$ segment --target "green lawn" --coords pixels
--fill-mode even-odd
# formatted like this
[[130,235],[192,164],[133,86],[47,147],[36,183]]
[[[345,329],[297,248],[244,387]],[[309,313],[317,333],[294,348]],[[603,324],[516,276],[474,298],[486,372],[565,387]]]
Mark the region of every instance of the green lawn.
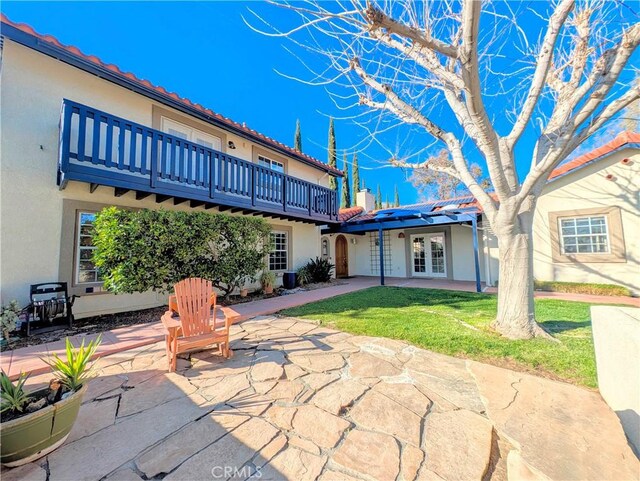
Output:
[[473,359],[519,370],[529,371],[593,388],[597,387],[595,361],[588,304],[550,299],[536,299],[536,318],[562,342],[558,343],[539,339],[524,341],[514,341],[505,339],[488,329],[496,311],[496,296],[491,295],[431,289],[387,287],[375,287],[282,311],[283,315],[316,320],[350,333],[399,339],[430,350],[455,356]]

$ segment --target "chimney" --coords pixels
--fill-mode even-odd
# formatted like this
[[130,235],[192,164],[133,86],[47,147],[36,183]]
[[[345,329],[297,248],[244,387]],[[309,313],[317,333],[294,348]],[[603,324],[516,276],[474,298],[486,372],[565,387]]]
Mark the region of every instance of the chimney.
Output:
[[375,199],[373,194],[367,188],[363,188],[357,193],[356,198],[356,205],[363,208],[365,213],[367,213],[375,209]]

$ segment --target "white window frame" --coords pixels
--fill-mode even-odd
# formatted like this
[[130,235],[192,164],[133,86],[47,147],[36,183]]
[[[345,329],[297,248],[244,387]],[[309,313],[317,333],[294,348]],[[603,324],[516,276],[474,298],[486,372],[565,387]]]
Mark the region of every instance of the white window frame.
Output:
[[82,226],[87,224],[82,224],[81,221],[83,215],[93,215],[95,220],[97,212],[89,210],[78,210],[76,214],[76,219],[75,254],[74,277],[74,285],[92,285],[101,284],[104,282],[100,279],[100,275],[98,269],[94,269],[96,276],[94,281],[80,281],[80,272],[81,252],[89,250],[95,251],[96,247],[92,245],[90,246],[85,246],[81,245],[82,231]]
[[[563,255],[573,256],[574,255],[604,255],[611,254],[611,241],[609,232],[610,232],[608,217],[606,214],[590,214],[592,215],[587,215],[560,217],[558,219],[558,234],[560,242],[560,253]],[[595,236],[605,236],[606,240],[606,251],[596,252],[579,252],[579,248],[578,237],[591,237],[591,244],[581,244],[584,245],[590,245],[592,248],[600,243],[592,243]],[[591,221],[594,218],[600,218],[604,219],[604,223],[605,233],[591,233],[592,226]],[[578,234],[577,229],[577,219],[588,219],[590,232],[589,234]],[[576,234],[563,234],[562,223],[568,220],[573,220],[576,230]],[[575,237],[576,241],[576,252],[567,252],[565,245],[565,237]]]
[[[410,236],[411,256],[411,272],[412,276],[421,277],[447,278],[447,258],[446,237],[445,232],[431,232],[433,233],[418,234],[414,234]],[[443,257],[443,272],[439,273],[433,272],[431,244],[431,237],[442,237]],[[424,238],[425,270],[425,272],[415,272],[414,254],[414,238]]]
[[[276,249],[276,245],[275,240],[271,237],[272,247],[269,253],[268,263],[268,267],[270,271],[278,272],[287,270],[289,266],[289,245],[290,240],[288,231],[278,230],[271,230],[271,236],[278,235],[284,235],[284,248]],[[285,264],[284,268],[272,268],[272,255],[276,252],[284,252],[285,258]]]
[[[178,137],[180,136],[170,132],[170,130],[184,134],[184,139],[190,142],[218,151],[222,151],[222,139],[219,137],[205,132],[167,117],[161,116],[161,130],[171,135]],[[201,140],[211,144],[211,147],[203,144]]]
[[[283,174],[285,173],[285,164],[279,161],[271,159],[263,155],[258,155],[258,159],[257,163],[262,166],[274,170]],[[282,170],[272,167],[275,165],[279,166]]]

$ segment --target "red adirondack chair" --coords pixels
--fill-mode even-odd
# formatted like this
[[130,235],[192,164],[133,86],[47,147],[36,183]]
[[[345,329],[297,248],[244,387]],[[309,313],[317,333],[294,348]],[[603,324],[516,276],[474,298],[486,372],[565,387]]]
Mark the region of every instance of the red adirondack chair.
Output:
[[200,278],[190,278],[177,283],[174,287],[175,294],[169,297],[169,309],[162,317],[162,322],[167,331],[166,337],[166,346],[169,365],[169,371],[175,371],[178,354],[217,345],[225,358],[231,357],[232,353],[229,346],[229,333],[231,324],[237,320],[239,316],[234,310],[224,307],[219,307],[224,315],[224,320],[216,319],[216,295],[211,282]]

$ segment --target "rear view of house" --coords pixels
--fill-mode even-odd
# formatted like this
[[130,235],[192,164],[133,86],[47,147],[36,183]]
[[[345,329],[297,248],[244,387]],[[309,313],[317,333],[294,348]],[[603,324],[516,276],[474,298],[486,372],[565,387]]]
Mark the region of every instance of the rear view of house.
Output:
[[[568,282],[614,284],[624,286],[635,295],[640,295],[640,133],[624,132],[605,144],[559,167],[552,174],[537,204],[534,222],[534,275],[536,280]],[[337,275],[379,275],[452,281],[473,281],[491,286],[499,283],[499,246],[473,196],[445,199],[374,212],[373,194],[365,190],[358,194],[357,207],[340,210],[341,225],[327,228],[322,243],[323,254],[335,259]]]
[[151,83],[57,41],[54,37],[40,35],[27,26],[14,23],[2,16],[2,158],[1,177],[2,213],[1,294],[3,303],[15,298],[26,305],[31,284],[56,281],[68,282],[70,293],[82,296],[77,300],[74,313],[78,316],[144,308],[164,304],[166,297],[153,293],[114,296],[103,291],[101,279],[92,262],[91,226],[96,212],[108,205],[135,208],[198,210],[265,217],[273,228],[274,250],[269,258],[269,269],[278,273],[293,269],[320,253],[319,226],[338,223],[336,192],[328,188],[330,176],[341,176],[341,172],[259,133]]

